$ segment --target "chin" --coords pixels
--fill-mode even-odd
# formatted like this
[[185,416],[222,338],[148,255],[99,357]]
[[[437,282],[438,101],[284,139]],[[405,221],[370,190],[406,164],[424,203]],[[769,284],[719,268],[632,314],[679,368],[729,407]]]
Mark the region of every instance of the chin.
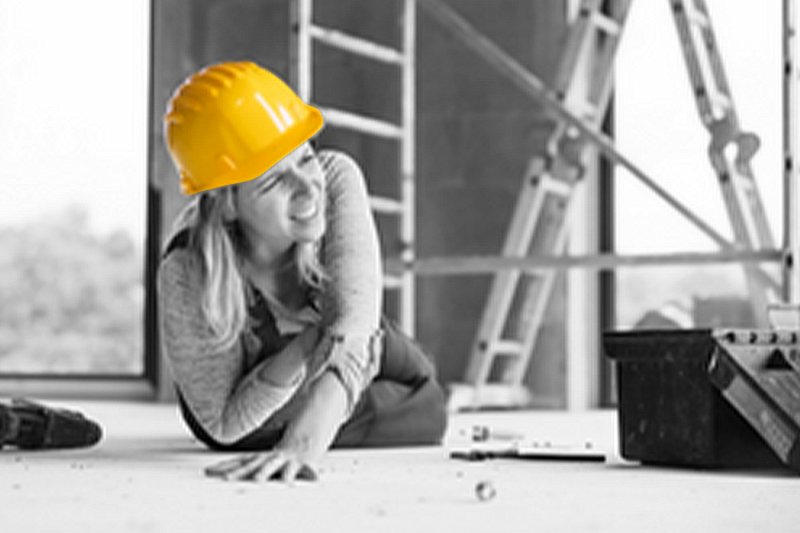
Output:
[[318,220],[320,221],[315,221],[306,225],[306,227],[299,229],[296,235],[296,240],[299,242],[313,242],[317,241],[323,237],[326,227],[323,219]]

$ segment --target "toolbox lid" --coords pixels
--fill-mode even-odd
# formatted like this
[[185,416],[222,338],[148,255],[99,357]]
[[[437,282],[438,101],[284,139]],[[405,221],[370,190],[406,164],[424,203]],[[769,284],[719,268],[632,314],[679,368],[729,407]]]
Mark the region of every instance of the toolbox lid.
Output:
[[624,331],[611,331],[603,333],[603,342],[606,356],[616,361],[680,360],[697,360],[699,352],[709,356],[715,345],[713,330],[707,328],[701,329],[677,329],[673,330],[657,329],[647,329]]
[[710,380],[730,405],[734,407],[786,465],[800,473],[800,357],[800,349],[797,344],[782,344],[778,342],[759,344],[745,344],[721,340],[709,366]]

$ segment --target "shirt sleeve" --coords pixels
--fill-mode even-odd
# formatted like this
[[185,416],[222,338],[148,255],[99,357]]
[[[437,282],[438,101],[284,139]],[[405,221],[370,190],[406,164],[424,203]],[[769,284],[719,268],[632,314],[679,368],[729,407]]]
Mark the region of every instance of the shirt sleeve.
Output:
[[379,371],[381,348],[380,316],[382,311],[383,277],[380,245],[363,174],[355,160],[340,152],[322,151],[320,158],[327,180],[328,201],[327,212],[327,229],[323,240],[321,252],[328,279],[321,301],[322,321],[332,346],[328,365],[338,376],[347,390],[351,407],[364,389]]
[[202,270],[200,260],[186,249],[172,251],[163,261],[158,272],[158,290],[162,344],[174,379],[192,413],[208,434],[221,443],[234,442],[256,429],[291,398],[305,377],[303,372],[288,387],[270,383],[265,371],[268,360],[258,365],[245,376],[241,375],[244,359],[243,349],[240,342],[225,351],[213,349],[213,333],[203,314],[201,306]]

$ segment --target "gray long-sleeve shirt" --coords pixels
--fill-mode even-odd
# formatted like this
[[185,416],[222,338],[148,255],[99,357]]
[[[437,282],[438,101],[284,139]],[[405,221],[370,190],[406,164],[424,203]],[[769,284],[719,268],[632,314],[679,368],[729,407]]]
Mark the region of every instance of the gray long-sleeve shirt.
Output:
[[[311,375],[307,373],[287,386],[272,385],[262,374],[268,369],[269,358],[245,373],[246,361],[253,356],[247,342],[239,342],[226,351],[214,351],[211,341],[212,331],[201,309],[203,271],[200,257],[190,248],[176,248],[164,258],[158,273],[158,285],[162,343],[175,380],[187,405],[208,434],[221,443],[234,442],[257,428],[290,399]],[[357,163],[341,152],[322,151],[318,155],[326,178],[327,208],[327,227],[321,248],[321,259],[329,278],[320,297],[321,306],[319,320],[327,338],[337,342],[320,342],[317,349],[326,345],[331,352],[324,354],[325,366],[334,369],[347,390],[351,406],[378,371],[381,349],[379,324],[382,302],[382,269],[379,244],[365,183]]]

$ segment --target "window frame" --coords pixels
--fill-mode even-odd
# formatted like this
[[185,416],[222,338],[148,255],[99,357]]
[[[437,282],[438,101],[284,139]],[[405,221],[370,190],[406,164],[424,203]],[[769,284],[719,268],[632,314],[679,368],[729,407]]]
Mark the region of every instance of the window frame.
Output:
[[146,199],[143,280],[145,297],[142,315],[142,371],[136,374],[0,372],[0,397],[23,397],[118,400],[147,400],[158,399],[166,395],[163,384],[158,332],[157,298],[155,277],[157,272],[160,250],[161,213],[160,193],[152,186],[154,142],[152,127],[154,116],[154,90],[153,79],[155,48],[154,36],[155,0],[150,0],[147,33],[144,42],[148,45],[147,88],[146,102],[147,114],[146,177],[147,194]]

